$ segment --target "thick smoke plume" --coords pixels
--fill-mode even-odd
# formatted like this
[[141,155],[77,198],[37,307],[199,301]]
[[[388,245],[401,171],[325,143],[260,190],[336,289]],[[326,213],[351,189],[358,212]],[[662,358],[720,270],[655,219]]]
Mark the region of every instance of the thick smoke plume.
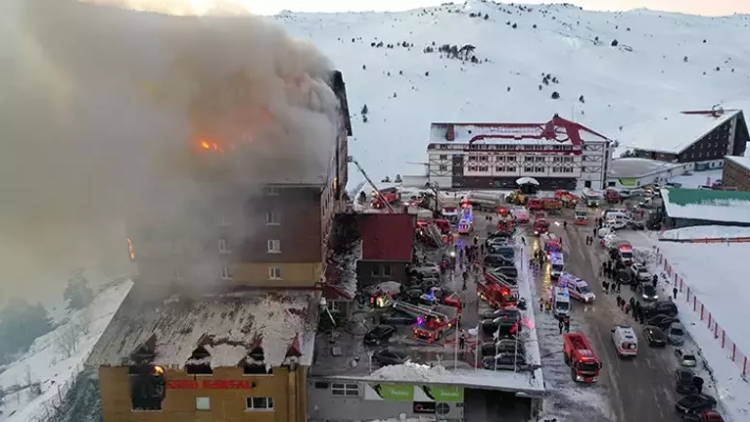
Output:
[[[205,213],[216,199],[202,187],[207,176],[241,182],[261,182],[268,177],[295,179],[313,179],[325,173],[338,126],[336,97],[326,83],[332,65],[309,43],[292,39],[273,22],[250,16],[171,16],[66,0],[22,0],[4,3],[0,25],[0,145],[0,251],[4,259],[0,271],[0,297],[58,292],[72,269],[83,267],[100,276],[112,277],[130,271],[126,250],[126,220],[129,231],[168,226],[179,236],[188,227],[200,227],[201,236],[211,235],[214,226],[206,225]],[[165,12],[176,2],[156,2]],[[211,162],[216,171],[206,172],[205,161]],[[237,12],[222,5],[218,10]],[[250,221],[241,230],[252,230]]]

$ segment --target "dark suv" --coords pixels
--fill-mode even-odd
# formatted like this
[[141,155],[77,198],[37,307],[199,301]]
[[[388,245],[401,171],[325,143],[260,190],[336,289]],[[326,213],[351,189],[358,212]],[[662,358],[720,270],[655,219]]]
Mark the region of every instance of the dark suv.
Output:
[[678,310],[675,304],[671,301],[659,301],[650,303],[643,306],[642,308],[645,318],[650,318],[657,315],[666,315],[671,317],[675,317],[678,313]]
[[396,327],[389,325],[379,325],[374,328],[365,334],[364,339],[364,343],[367,345],[379,345],[387,342],[396,332]]

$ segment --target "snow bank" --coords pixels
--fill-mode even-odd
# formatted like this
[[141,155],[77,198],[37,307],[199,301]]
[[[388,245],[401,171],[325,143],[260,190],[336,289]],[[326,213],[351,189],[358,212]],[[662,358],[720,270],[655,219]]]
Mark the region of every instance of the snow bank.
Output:
[[406,364],[386,366],[375,371],[370,375],[377,379],[384,380],[407,381],[417,381],[430,382],[439,377],[444,376],[449,374],[448,370],[444,367],[440,365],[431,366],[410,362],[404,363]]
[[698,240],[703,239],[730,239],[735,238],[750,237],[750,227],[720,226],[710,225],[712,226],[700,226],[688,227],[677,229],[668,230],[660,235],[660,240],[689,240],[694,239]]

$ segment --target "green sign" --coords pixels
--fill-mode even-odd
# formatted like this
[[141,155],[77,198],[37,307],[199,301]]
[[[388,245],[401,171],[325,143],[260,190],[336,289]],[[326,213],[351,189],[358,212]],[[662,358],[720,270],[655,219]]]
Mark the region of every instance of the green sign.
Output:
[[410,402],[414,400],[414,386],[410,384],[370,384],[369,386],[376,396],[372,398],[376,400],[397,401],[405,401]]
[[623,186],[627,186],[631,187],[637,185],[637,179],[635,178],[619,178],[618,180],[621,185]]
[[454,386],[432,385],[434,386],[422,386],[424,393],[434,401],[437,402],[447,402],[458,403],[464,401],[464,388]]

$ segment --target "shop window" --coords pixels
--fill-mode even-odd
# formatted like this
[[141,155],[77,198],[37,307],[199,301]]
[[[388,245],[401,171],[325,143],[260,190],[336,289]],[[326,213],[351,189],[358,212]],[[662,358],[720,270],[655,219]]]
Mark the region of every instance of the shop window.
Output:
[[359,396],[359,391],[358,384],[346,383],[332,383],[331,388],[332,394],[338,396]]
[[196,397],[196,410],[200,410],[205,411],[210,410],[210,398],[206,397]]
[[274,411],[274,403],[273,398],[267,397],[246,397],[246,411]]
[[372,275],[375,277],[391,277],[392,272],[391,271],[391,266],[387,264],[374,264],[372,268]]
[[158,411],[162,410],[162,402],[166,396],[165,381],[162,368],[157,366],[149,365],[140,365],[129,367],[129,377],[131,401],[131,407],[133,411]]
[[317,389],[328,389],[330,386],[331,385],[327,382],[315,382],[314,384],[314,388]]

